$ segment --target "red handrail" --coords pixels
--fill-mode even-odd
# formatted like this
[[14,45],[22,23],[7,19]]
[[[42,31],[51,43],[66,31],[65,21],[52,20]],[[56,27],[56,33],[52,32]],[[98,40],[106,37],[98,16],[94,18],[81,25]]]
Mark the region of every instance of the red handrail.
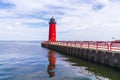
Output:
[[110,47],[110,51],[120,51],[120,42],[111,42]]
[[106,41],[59,41],[53,42],[47,41],[43,41],[43,43],[48,44],[56,45],[67,46],[77,47],[84,48],[90,48],[98,50],[101,49],[101,50],[114,51],[120,51],[120,40],[119,42],[117,41],[118,42],[113,41],[115,42],[112,42],[108,41],[110,42]]

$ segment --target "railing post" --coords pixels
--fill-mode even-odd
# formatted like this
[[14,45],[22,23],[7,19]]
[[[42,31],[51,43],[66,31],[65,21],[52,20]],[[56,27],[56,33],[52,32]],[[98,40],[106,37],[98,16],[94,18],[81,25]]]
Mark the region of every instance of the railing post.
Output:
[[111,41],[110,46],[110,51],[112,51],[112,45],[113,43]]
[[77,47],[77,42],[75,40],[75,47]]
[[108,52],[109,50],[110,52],[109,48],[109,44],[110,43],[106,42]]
[[96,42],[96,50],[98,50],[98,42]]
[[88,43],[88,50],[89,48],[89,41]]
[[83,42],[80,42],[80,48],[82,48],[83,44]]
[[70,42],[71,46],[72,48],[72,42]]
[[66,42],[66,46],[68,46],[68,42]]

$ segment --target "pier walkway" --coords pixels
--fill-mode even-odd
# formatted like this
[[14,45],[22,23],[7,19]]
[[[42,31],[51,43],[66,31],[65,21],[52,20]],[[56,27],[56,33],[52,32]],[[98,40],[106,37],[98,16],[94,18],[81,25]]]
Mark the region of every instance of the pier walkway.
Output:
[[120,42],[115,41],[109,42],[111,41],[59,41],[53,42],[47,41],[43,41],[42,46],[43,47],[56,51],[61,53],[72,57],[76,57],[82,59],[83,59],[94,62],[109,66],[120,69]]

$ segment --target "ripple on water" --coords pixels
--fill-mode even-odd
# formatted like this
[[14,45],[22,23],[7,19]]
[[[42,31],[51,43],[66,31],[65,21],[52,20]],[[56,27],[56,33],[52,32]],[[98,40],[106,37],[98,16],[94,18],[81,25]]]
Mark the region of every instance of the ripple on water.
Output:
[[2,69],[1,71],[0,69],[0,80],[7,80],[13,78],[14,75],[13,72],[9,71],[11,70],[6,69]]
[[[78,67],[79,66],[74,66],[72,65],[78,62],[73,63],[68,61],[69,58],[64,57],[64,56],[57,53],[56,52],[50,53],[52,51],[49,51],[46,49],[40,47],[40,42],[36,43],[37,42],[0,42],[0,80],[109,80],[103,77],[97,76],[93,73],[92,72],[87,70],[86,68],[87,68],[89,64],[84,64],[83,60],[82,63],[80,60],[80,64],[82,64]],[[52,69],[54,68],[54,70],[49,69],[49,65],[52,65],[53,68]],[[52,62],[56,59],[55,63]],[[53,64],[55,64],[55,67],[53,67]],[[99,69],[103,71],[105,70]],[[120,79],[118,78],[119,79],[114,79],[116,80]],[[51,76],[52,74],[52,78]],[[53,55],[50,55],[51,54]]]

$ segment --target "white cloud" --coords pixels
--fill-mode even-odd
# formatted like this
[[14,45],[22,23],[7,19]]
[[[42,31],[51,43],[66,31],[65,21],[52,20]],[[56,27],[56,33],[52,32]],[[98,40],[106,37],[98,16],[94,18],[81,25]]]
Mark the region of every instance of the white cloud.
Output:
[[[0,9],[0,23],[1,21],[0,26],[1,31],[0,32],[1,40],[4,39],[8,40],[8,39],[12,40],[21,39],[19,40],[26,39],[25,40],[29,39],[31,40],[38,39],[46,40],[48,36],[48,26],[47,24],[50,17],[53,16],[56,18],[57,22],[57,30],[58,34],[57,38],[60,40],[111,40],[111,37],[115,36],[116,39],[120,39],[119,31],[120,29],[120,15],[119,17],[120,11],[120,2],[111,0],[51,0],[25,0],[24,1],[18,0],[4,0],[4,2],[11,3],[15,5],[17,5],[16,6],[10,9]],[[39,23],[41,24],[39,28],[35,28],[35,25],[32,26],[34,27],[29,27],[31,26],[26,24],[29,23],[33,23],[37,24]],[[3,35],[7,35],[5,36],[3,38]],[[95,7],[95,11],[94,9],[93,7]],[[44,26],[43,24],[44,22]]]

